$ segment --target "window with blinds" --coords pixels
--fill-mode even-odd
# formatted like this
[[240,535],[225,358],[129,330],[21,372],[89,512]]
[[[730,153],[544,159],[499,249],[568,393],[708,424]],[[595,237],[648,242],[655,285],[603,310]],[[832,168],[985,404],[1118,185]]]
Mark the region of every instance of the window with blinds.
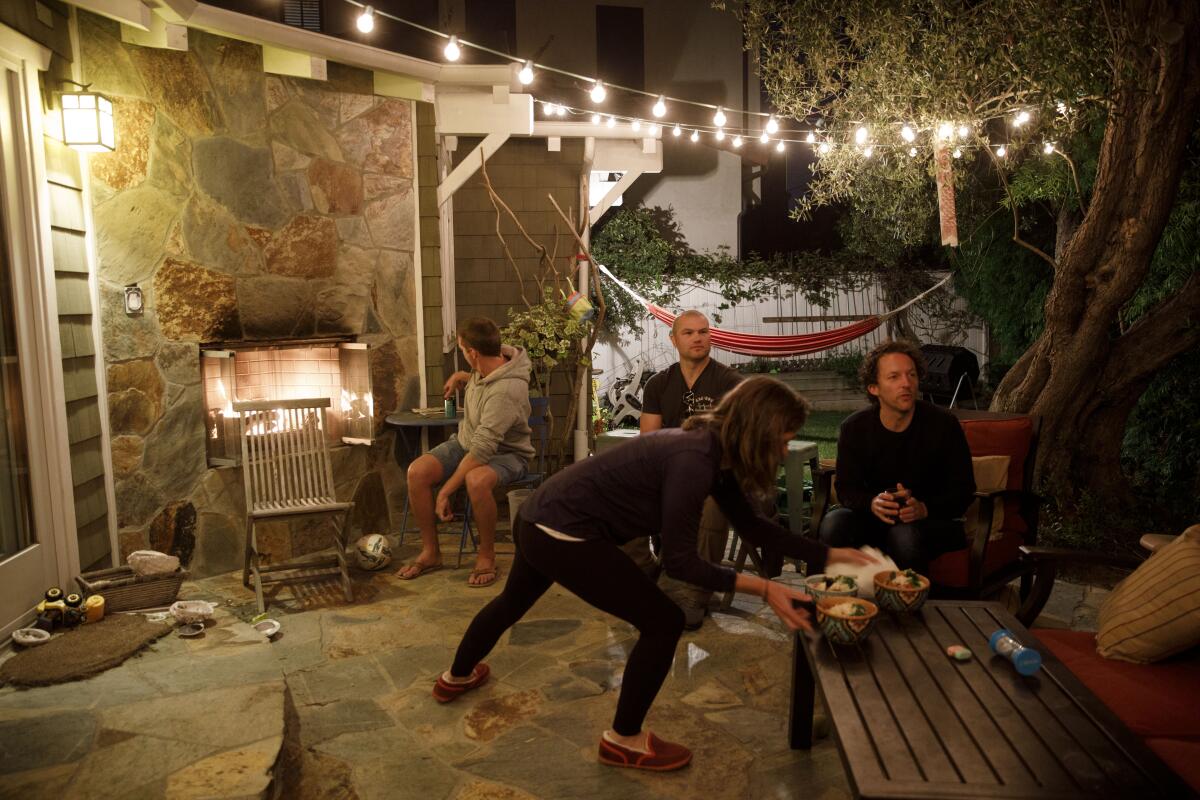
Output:
[[316,32],[321,32],[321,0],[283,0],[283,22],[288,25]]

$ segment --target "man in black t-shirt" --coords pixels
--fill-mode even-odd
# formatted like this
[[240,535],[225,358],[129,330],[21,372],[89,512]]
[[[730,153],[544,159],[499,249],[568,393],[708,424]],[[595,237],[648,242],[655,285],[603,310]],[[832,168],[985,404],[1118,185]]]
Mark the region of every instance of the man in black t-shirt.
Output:
[[[711,359],[710,322],[700,311],[690,310],[680,314],[673,323],[670,338],[679,353],[679,361],[653,376],[647,383],[643,393],[640,432],[646,433],[664,428],[679,427],[690,415],[711,409],[726,392],[741,380],[741,374]],[[710,563],[720,564],[726,547],[729,522],[710,497],[704,505],[698,536],[698,552]],[[680,584],[677,591],[669,592],[685,612],[685,628],[696,629],[702,625],[712,591],[688,584]],[[626,545],[626,552],[643,568],[652,563],[646,538]]]
[[966,546],[962,518],[976,491],[970,453],[961,425],[952,414],[918,398],[920,381],[926,369],[920,350],[913,344],[902,340],[882,343],[866,355],[859,375],[873,405],[844,419],[839,432],[836,480],[836,490],[841,507],[824,516],[818,533],[823,543],[833,547],[854,547],[869,544],[882,548],[901,567],[924,572],[934,557]]

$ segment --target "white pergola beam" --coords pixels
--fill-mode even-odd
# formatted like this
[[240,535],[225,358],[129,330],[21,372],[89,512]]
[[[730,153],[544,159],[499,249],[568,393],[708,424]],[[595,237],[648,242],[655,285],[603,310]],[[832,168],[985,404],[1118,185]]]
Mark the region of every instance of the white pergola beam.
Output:
[[445,205],[452,197],[455,192],[469,180],[485,161],[493,155],[504,143],[509,138],[507,133],[489,133],[445,178],[439,185],[437,191],[437,199],[439,207]]
[[603,215],[643,173],[639,171],[630,170],[625,172],[617,183],[613,185],[599,203],[589,211],[589,226],[596,224]]
[[533,130],[533,96],[526,94],[508,93],[504,102],[498,102],[496,93],[479,91],[455,91],[439,87],[435,99],[436,133],[444,135],[476,135],[498,133],[509,135],[529,135]]
[[151,9],[139,0],[79,0],[72,4],[97,14],[144,31],[149,31],[152,24],[152,14]]
[[262,45],[263,70],[269,73],[316,80],[327,80],[327,63],[325,59],[306,52],[297,51],[266,45]]
[[433,85],[409,76],[379,71],[374,71],[373,76],[373,88],[374,94],[380,96],[407,99],[423,102],[434,102],[435,95]]
[[188,47],[188,34],[186,25],[169,22],[155,13],[151,18],[151,23],[147,31],[125,23],[121,23],[121,38],[123,42],[140,46],[181,51],[186,51]]
[[656,147],[655,152],[646,153],[641,140],[604,138],[596,137],[591,169],[604,172],[623,172],[632,170],[642,173],[660,173],[663,169],[663,155],[661,147]]

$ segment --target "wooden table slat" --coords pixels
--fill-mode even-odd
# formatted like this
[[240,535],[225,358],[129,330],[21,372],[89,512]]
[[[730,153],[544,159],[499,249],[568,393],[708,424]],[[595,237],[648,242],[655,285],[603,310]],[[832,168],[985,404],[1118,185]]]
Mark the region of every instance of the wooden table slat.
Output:
[[[948,663],[944,654],[934,648],[934,653],[922,652],[918,644],[909,634],[909,627],[915,624],[924,632],[924,624],[914,619],[906,624],[883,626],[877,631],[880,640],[888,647],[897,668],[902,673],[931,725],[930,733],[938,739],[954,766],[960,779],[965,782],[995,785],[1000,782],[999,772],[982,751],[977,741],[969,733],[952,700],[957,681],[952,673],[954,666]],[[1012,754],[1009,762],[1014,766],[1020,764],[1019,760]],[[1018,778],[1027,774],[1013,771],[1008,775]]]
[[[885,780],[883,766],[858,714],[840,716],[833,729],[848,777],[852,785],[857,781],[879,782]],[[839,671],[839,678],[817,683],[817,690],[823,705],[832,720],[832,708],[842,709],[855,708],[856,704],[844,675]],[[804,634],[797,633],[796,645],[804,650],[813,671],[817,670],[823,655],[828,658],[828,643],[819,638],[810,648],[799,643]]]
[[[959,631],[952,621],[955,615],[961,616],[961,610],[954,608],[929,608],[922,613],[941,650],[954,643],[963,643],[975,653],[975,659],[957,665],[960,678],[965,682],[993,725],[999,729],[1007,744],[1013,748],[1024,764],[1025,769],[1039,785],[1052,789],[1080,789],[1072,777],[1046,748],[1036,732],[1013,706],[988,673],[986,647],[981,651],[981,643]],[[978,717],[968,720],[968,724],[979,723]],[[981,735],[981,740],[987,741],[986,735]]]
[[[867,733],[879,756],[886,776],[893,780],[924,780],[925,776],[916,763],[910,747],[876,681],[874,673],[861,652],[850,654],[842,654],[838,658]],[[830,648],[829,642],[824,642],[823,647]]]

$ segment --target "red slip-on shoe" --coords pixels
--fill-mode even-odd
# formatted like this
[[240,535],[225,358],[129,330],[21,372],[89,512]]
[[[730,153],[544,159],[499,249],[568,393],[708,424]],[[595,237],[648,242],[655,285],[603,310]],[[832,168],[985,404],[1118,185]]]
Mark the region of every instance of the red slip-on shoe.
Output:
[[462,683],[452,683],[445,681],[443,676],[439,675],[432,692],[433,696],[438,702],[446,703],[454,700],[462,694],[483,684],[489,679],[490,669],[486,663],[480,662],[473,670],[469,681]]
[[649,753],[631,749],[610,741],[602,737],[599,746],[599,760],[606,765],[656,771],[668,771],[680,769],[688,765],[692,758],[692,752],[685,746],[663,740],[649,732],[647,742]]

